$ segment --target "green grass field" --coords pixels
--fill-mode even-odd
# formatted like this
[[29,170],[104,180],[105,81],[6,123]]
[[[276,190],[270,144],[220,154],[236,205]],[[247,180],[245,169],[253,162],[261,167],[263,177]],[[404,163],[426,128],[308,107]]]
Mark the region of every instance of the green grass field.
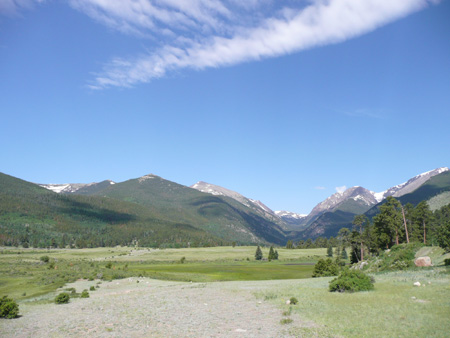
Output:
[[[442,267],[436,268],[431,267],[420,270],[394,272],[375,274],[375,290],[350,294],[344,293],[332,293],[328,291],[328,284],[332,277],[298,280],[288,286],[284,285],[272,285],[268,288],[254,294],[260,299],[267,299],[278,304],[286,312],[291,308],[290,313],[299,314],[302,319],[314,321],[318,327],[292,329],[295,336],[317,337],[449,337],[450,327],[450,269]],[[285,305],[285,300],[295,296],[300,302],[294,306]],[[417,281],[426,286],[417,287],[412,284]]]
[[[278,249],[280,261],[254,261],[255,247],[226,247],[158,250],[116,247],[112,248],[50,250],[0,248],[0,296],[8,295],[19,302],[34,303],[51,302],[56,290],[71,282],[81,279],[91,279],[97,285],[99,275],[105,280],[142,276],[165,280],[202,282],[237,281],[231,284],[217,283],[225,288],[241,288],[243,283],[248,283],[245,287],[256,299],[273,303],[278,308],[285,319],[283,323],[293,336],[337,337],[448,337],[450,329],[450,268],[443,266],[443,259],[448,258],[450,254],[443,255],[442,249],[435,247],[422,247],[417,254],[432,256],[435,266],[427,268],[415,268],[405,271],[378,272],[372,274],[376,282],[374,291],[350,294],[330,293],[327,285],[332,278],[310,278],[314,263],[326,254],[326,249],[287,250],[282,248]],[[291,297],[296,297],[300,302],[293,306],[285,303]],[[40,261],[42,256],[49,256],[49,263]],[[313,325],[306,325],[296,322],[299,318]],[[263,253],[266,258],[269,249],[263,248]],[[417,281],[421,283],[421,288],[412,284]],[[179,262],[184,257],[184,263]]]
[[[36,297],[55,290],[70,282],[80,279],[96,279],[100,277],[107,280],[136,276],[143,276],[167,280],[203,282],[251,280],[288,279],[310,278],[312,274],[313,265],[321,257],[325,257],[326,249],[290,250],[279,248],[279,261],[255,261],[254,256],[256,247],[237,247],[227,247],[171,249],[140,249],[125,247],[82,249],[27,249],[1,248],[0,253],[0,295],[8,295],[18,300]],[[50,260],[47,264],[39,259],[43,256],[48,256]],[[268,256],[268,248],[263,248],[264,257]],[[184,256],[184,263],[179,262]]]

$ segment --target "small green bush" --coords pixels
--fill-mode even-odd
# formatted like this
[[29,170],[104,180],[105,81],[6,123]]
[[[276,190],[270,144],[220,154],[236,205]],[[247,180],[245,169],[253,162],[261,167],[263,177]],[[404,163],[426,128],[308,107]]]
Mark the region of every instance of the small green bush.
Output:
[[296,305],[298,303],[298,299],[294,297],[291,297],[290,300],[290,304],[292,305]]
[[340,275],[329,283],[329,290],[332,292],[349,292],[368,291],[374,289],[374,280],[363,272],[359,270],[353,270],[347,269],[342,271]]
[[89,298],[90,296],[89,297],[89,292],[87,290],[83,290],[80,296],[80,298]]
[[12,298],[8,298],[7,296],[3,296],[0,300],[0,318],[5,318],[10,319],[18,317],[19,309],[18,305],[17,304]]
[[444,260],[444,265],[446,266],[450,266],[450,258]]
[[64,304],[68,303],[70,299],[70,295],[68,293],[64,292],[62,293],[61,293],[55,297],[55,303],[58,304]]
[[279,323],[284,325],[292,323],[294,321],[290,318],[284,318],[280,321],[281,322]]
[[95,291],[95,286],[91,286],[90,289],[90,291]]
[[42,262],[47,263],[49,262],[49,256],[41,256],[40,259]]
[[339,272],[339,265],[334,262],[333,262],[331,258],[324,259],[320,258],[314,267],[314,269],[312,277],[337,276]]

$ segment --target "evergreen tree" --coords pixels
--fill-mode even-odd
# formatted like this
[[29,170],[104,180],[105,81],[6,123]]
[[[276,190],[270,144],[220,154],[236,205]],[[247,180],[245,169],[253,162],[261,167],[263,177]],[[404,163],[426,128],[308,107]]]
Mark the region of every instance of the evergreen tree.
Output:
[[273,257],[274,260],[278,260],[279,254],[278,256],[278,251],[276,250],[274,250],[274,256],[273,254],[274,259]]
[[333,257],[333,248],[330,244],[327,249],[327,257]]
[[350,231],[348,228],[344,227],[345,228],[341,228],[338,233],[338,238],[342,246],[345,247],[349,245]]
[[391,196],[389,196],[384,204],[380,206],[380,213],[375,216],[373,220],[374,222],[374,226],[377,238],[378,238],[378,244],[380,248],[388,248],[392,246],[393,242],[398,245],[403,234],[403,218],[401,212],[401,206],[400,202]]
[[346,249],[345,245],[344,247],[343,245],[341,253],[341,257],[343,260],[347,260],[348,259],[348,255]]
[[272,245],[269,250],[268,259],[270,261],[274,259],[274,250]]
[[258,244],[255,254],[255,259],[257,260],[261,260],[263,257],[262,251],[259,245]]
[[292,240],[288,240],[286,246],[287,249],[293,249],[294,247]]
[[414,234],[423,241],[424,245],[428,241],[426,240],[427,236],[427,223],[429,223],[431,219],[432,214],[429,207],[428,203],[426,201],[422,201],[417,205],[413,211]]
[[[361,260],[364,260],[364,252],[363,229],[368,226],[369,222],[369,220],[366,215],[361,214],[363,215],[356,215],[352,223],[355,227],[357,227],[359,231],[360,253],[359,255]],[[353,257],[353,253],[352,251],[352,255]]]

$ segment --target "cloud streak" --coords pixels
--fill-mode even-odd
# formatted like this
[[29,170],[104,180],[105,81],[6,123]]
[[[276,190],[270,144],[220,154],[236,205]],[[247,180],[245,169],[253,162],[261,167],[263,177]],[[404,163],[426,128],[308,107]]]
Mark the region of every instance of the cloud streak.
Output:
[[17,15],[20,11],[30,9],[36,4],[34,3],[41,3],[45,1],[46,0],[0,0],[0,14],[11,16]]
[[440,0],[311,0],[292,7],[293,2],[268,0],[238,1],[234,0],[70,0],[71,6],[101,23],[124,33],[147,37],[157,37],[158,44],[151,52],[130,58],[115,58],[104,66],[102,71],[96,74],[89,87],[93,89],[102,89],[110,87],[129,87],[165,76],[170,72],[185,69],[199,70],[226,66],[294,53],[303,50],[324,45],[338,43],[369,32],[439,1]]

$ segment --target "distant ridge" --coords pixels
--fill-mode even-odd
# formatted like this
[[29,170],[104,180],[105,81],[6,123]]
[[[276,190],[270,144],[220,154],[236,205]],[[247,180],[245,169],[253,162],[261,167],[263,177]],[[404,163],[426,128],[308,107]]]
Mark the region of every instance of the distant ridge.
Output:
[[445,205],[450,196],[450,183],[444,179],[450,172],[448,167],[442,167],[416,175],[403,183],[377,193],[360,186],[356,186],[334,194],[316,205],[308,215],[294,213],[287,211],[274,211],[263,203],[255,199],[248,198],[237,192],[217,185],[200,181],[189,187],[165,180],[159,176],[150,174],[134,179],[119,183],[106,180],[98,183],[82,184],[41,184],[41,186],[61,194],[98,195],[144,205],[171,221],[187,222],[227,240],[239,237],[248,242],[259,242],[264,241],[281,244],[292,236],[302,238],[314,238],[318,236],[335,236],[342,226],[351,227],[351,223],[355,215],[366,213],[371,215],[377,212],[377,206],[389,196],[397,197],[403,203],[415,203],[421,200],[432,200],[433,205]]

